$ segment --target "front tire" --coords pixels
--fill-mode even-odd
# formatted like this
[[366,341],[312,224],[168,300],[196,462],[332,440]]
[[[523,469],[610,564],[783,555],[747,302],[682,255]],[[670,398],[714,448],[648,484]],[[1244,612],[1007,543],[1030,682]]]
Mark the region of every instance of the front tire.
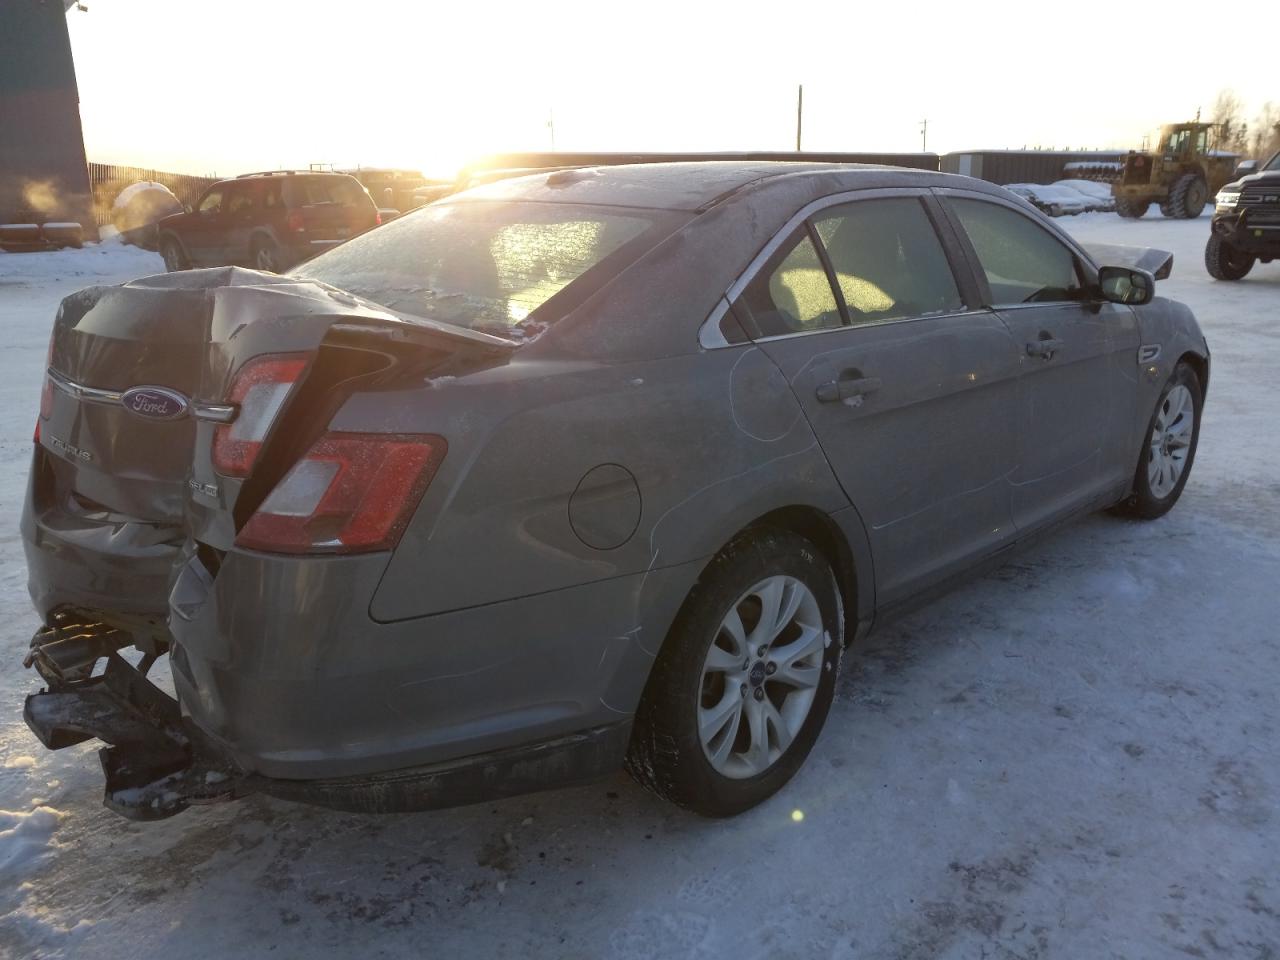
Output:
[[1179,363],[1162,390],[1148,426],[1145,443],[1135,472],[1132,495],[1120,505],[1120,512],[1141,519],[1155,519],[1169,512],[1180,497],[1189,476],[1197,449],[1203,398],[1202,388],[1196,372],[1187,363]]
[[1123,197],[1116,197],[1115,208],[1118,215],[1124,218],[1135,219],[1142,218],[1147,212],[1150,206],[1150,201],[1135,200]]
[[1234,281],[1242,279],[1249,273],[1256,261],[1255,257],[1237,250],[1216,235],[1211,235],[1206,245],[1204,256],[1207,271],[1215,280]]
[[1171,190],[1167,204],[1162,206],[1166,216],[1179,219],[1194,219],[1200,216],[1208,200],[1208,189],[1203,177],[1194,173],[1187,173],[1178,179]]
[[810,541],[785,531],[765,529],[742,535],[711,561],[686,600],[654,665],[637,714],[625,767],[638,782],[664,798],[706,816],[726,817],[748,810],[781,789],[802,765],[823,726],[832,700],[844,640],[842,608],[832,568]]
[[162,257],[167,272],[179,272],[190,268],[190,262],[177,238],[171,235],[167,235],[161,238],[158,251]]

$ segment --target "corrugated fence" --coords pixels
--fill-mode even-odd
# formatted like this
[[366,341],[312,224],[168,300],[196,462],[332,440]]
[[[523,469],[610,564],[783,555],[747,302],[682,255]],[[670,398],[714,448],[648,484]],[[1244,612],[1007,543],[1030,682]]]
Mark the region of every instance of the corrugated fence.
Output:
[[96,223],[101,227],[112,222],[112,206],[118,194],[126,187],[133,183],[144,180],[162,183],[184,204],[194,206],[202,192],[216,180],[211,178],[172,173],[137,167],[94,163],[88,164],[93,200],[93,210]]

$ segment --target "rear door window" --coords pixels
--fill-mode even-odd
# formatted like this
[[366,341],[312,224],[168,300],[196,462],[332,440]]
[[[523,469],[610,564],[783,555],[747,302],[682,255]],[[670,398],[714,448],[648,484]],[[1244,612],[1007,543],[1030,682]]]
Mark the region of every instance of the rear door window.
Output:
[[255,190],[253,185],[246,182],[231,185],[228,190],[226,210],[232,216],[238,215],[247,216],[252,215],[255,205]]
[[919,199],[912,197],[861,200],[829,209],[814,218],[813,223],[825,249],[853,325],[962,310],[963,302],[939,238]]
[[993,307],[1029,303],[1078,301],[1086,298],[1075,255],[1067,246],[1026,215],[999,204],[983,200],[952,197],[947,201],[955,212],[972,245],[989,285]]

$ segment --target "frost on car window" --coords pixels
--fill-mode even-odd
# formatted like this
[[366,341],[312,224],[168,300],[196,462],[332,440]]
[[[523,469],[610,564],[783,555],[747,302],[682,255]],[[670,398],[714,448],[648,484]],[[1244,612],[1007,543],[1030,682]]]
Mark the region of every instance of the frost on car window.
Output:
[[579,205],[511,202],[462,202],[430,206],[337,248],[295,269],[294,275],[324,281],[395,310],[521,341],[536,335],[559,316],[554,304],[570,287],[592,278],[590,286],[598,286],[650,246],[668,216],[659,212],[594,208]]
[[1032,302],[1076,301],[1084,297],[1074,254],[1062,243],[1025,215],[990,202],[956,197],[951,202],[985,272],[995,306]]
[[813,224],[822,241],[850,315],[850,322],[856,325],[957,310],[962,306],[959,292],[938,237],[918,198],[889,198],[860,201],[830,208]]

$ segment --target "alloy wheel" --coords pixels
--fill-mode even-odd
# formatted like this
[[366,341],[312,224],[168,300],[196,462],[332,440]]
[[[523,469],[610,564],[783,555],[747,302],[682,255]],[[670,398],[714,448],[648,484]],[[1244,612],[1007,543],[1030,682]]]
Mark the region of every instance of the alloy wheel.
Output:
[[1183,384],[1177,384],[1165,395],[1157,412],[1149,441],[1148,482],[1152,496],[1162,500],[1172,493],[1184,471],[1194,427],[1194,403],[1190,391]]
[[812,707],[823,668],[824,652],[830,639],[823,624],[820,607],[812,591],[797,578],[779,575],[761,581],[741,596],[727,612],[708,651],[703,667],[697,720],[699,737],[705,756],[717,772],[729,778],[744,779],[763,773],[782,756],[800,731]]

